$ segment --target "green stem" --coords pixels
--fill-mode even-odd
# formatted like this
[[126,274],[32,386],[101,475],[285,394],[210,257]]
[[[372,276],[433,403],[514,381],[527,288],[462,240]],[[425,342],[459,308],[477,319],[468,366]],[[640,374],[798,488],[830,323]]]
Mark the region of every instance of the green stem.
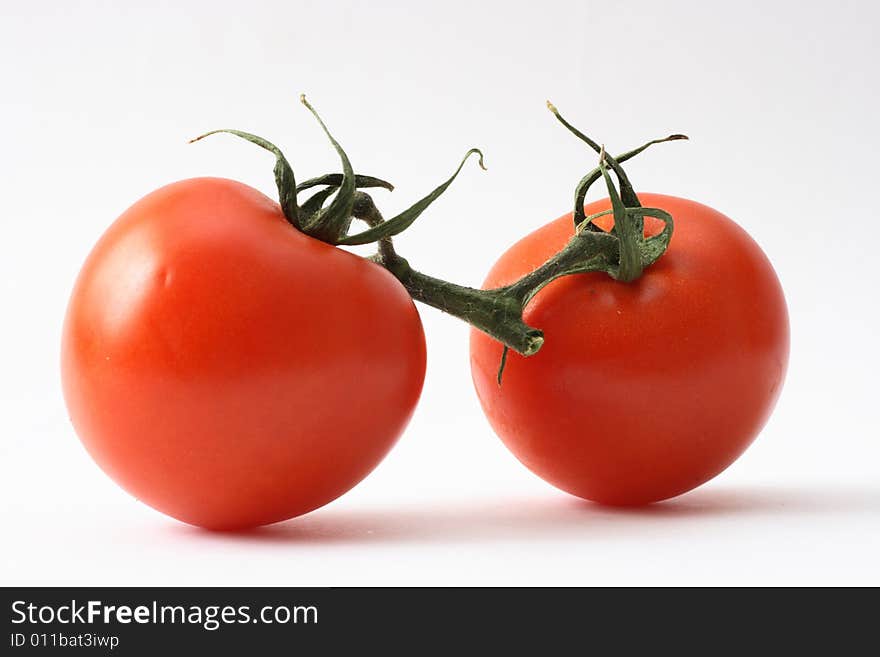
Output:
[[[543,332],[525,324],[522,319],[523,301],[517,294],[506,288],[483,290],[459,285],[429,276],[412,268],[408,261],[396,252],[391,237],[384,237],[378,243],[378,252],[372,259],[393,274],[403,285],[414,299],[461,319],[490,335],[523,355],[531,355],[537,352],[543,343]],[[356,192],[353,210],[354,216],[373,228],[383,225],[385,221],[369,195],[363,192]]]
[[508,287],[509,292],[516,297],[524,308],[537,293],[552,281],[564,276],[580,273],[597,272],[612,274],[618,257],[618,239],[607,233],[583,230],[575,232],[564,248],[540,266]]
[[519,299],[503,288],[484,290],[467,287],[447,282],[421,273],[413,269],[405,259],[399,256],[381,262],[404,286],[414,299],[461,319],[489,335],[510,348],[525,356],[534,355],[544,343],[543,331],[526,324],[522,318],[523,307]]

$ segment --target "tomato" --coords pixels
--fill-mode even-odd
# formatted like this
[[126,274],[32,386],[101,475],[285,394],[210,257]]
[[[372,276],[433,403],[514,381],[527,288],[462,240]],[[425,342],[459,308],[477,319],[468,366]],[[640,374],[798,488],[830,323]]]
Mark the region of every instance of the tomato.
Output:
[[[781,287],[770,262],[748,234],[721,213],[693,201],[656,194],[641,194],[642,205],[668,210],[676,221],[671,243],[665,254],[633,283],[620,283],[601,273],[576,274],[555,280],[539,292],[524,310],[525,322],[544,331],[546,341],[538,354],[525,358],[511,351],[500,387],[496,379],[503,346],[477,330],[471,333],[472,376],[482,407],[496,433],[523,464],[551,484],[580,497],[611,505],[636,505],[666,499],[688,491],[720,473],[748,447],[767,420],[779,394],[787,367],[789,340],[787,311]],[[561,249],[573,233],[572,215],[568,214],[525,237],[500,257],[485,281],[486,289],[512,283]],[[608,200],[587,205],[587,215],[609,209]],[[646,234],[657,234],[661,222],[646,218]],[[596,222],[607,231],[613,223],[606,216]]]
[[184,522],[215,529],[246,528],[283,520],[320,507],[350,489],[377,465],[405,428],[420,395],[425,369],[425,344],[421,321],[410,297],[398,280],[380,266],[300,233],[286,221],[278,204],[256,190],[228,179],[198,178],[167,185],[135,203],[107,230],[87,259],[73,290],[63,330],[62,385],[72,421],[90,455],[117,483],[145,503]]

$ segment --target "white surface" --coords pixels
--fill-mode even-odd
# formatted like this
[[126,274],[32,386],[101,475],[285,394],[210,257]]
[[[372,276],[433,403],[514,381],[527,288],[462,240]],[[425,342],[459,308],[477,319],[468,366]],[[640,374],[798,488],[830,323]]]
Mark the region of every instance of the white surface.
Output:
[[[0,243],[0,372],[0,501],[3,526],[1,584],[286,584],[880,584],[880,433],[877,426],[876,157],[880,143],[874,119],[880,103],[876,3],[689,2],[395,3],[261,2],[162,3],[3,2],[0,22],[2,239]],[[670,132],[687,132],[693,141],[659,146],[628,167],[638,188],[695,198],[739,221],[770,254],[788,295],[793,337],[789,378],[774,417],[752,448],[728,471],[693,494],[642,511],[609,511],[560,494],[522,468],[495,438],[481,413],[469,379],[465,325],[423,308],[430,349],[427,381],[417,416],[393,453],[368,479],[342,499],[306,517],[241,537],[210,534],[180,525],[133,501],[93,466],[66,421],[57,369],[60,322],[73,278],[98,234],[129,204],[160,184],[200,174],[237,178],[273,194],[270,157],[253,146],[220,137],[189,147],[184,140],[207,129],[229,126],[258,132],[283,146],[301,178],[338,168],[334,154],[308,114],[295,100],[305,90],[362,172],[390,178],[398,190],[379,199],[387,213],[401,209],[443,180],[470,145],[485,149],[488,174],[472,165],[398,245],[422,269],[476,285],[499,253],[521,235],[568,210],[574,184],[596,159],[554,121],[542,104],[549,96],[572,121],[617,152]]]

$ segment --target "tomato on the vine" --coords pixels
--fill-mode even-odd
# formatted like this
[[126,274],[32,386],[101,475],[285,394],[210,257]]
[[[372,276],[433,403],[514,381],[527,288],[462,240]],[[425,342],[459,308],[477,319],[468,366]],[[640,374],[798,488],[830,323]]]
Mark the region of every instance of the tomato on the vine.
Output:
[[[654,194],[636,195],[621,164],[655,144],[687,138],[675,133],[614,157],[547,105],[559,121],[600,156],[598,166],[577,184],[575,211],[522,239],[499,260],[480,291],[421,273],[396,251],[391,239],[408,228],[450,185],[473,154],[483,166],[482,151],[470,148],[450,178],[405,210],[386,221],[366,189],[394,189],[389,182],[355,172],[345,152],[305,97],[301,97],[339,155],[342,171],[296,183],[292,167],[278,147],[260,136],[226,128],[202,134],[230,133],[274,154],[278,204],[241,182],[203,177],[170,184],[138,201],[111,226],[88,257],[73,291],[63,331],[62,379],[70,416],[86,448],[109,475],[142,501],[185,522],[216,529],[246,528],[287,519],[319,507],[350,489],[376,466],[406,426],[420,395],[425,371],[425,340],[414,299],[471,323],[471,363],[477,392],[491,424],[516,456],[535,472],[564,490],[601,503],[626,505],[657,501],[685,492],[721,472],[747,447],[768,417],[781,388],[788,359],[788,318],[782,291],[769,261],[746,233],[726,217],[699,203]],[[603,178],[611,200],[582,207],[588,188]],[[363,259],[336,246],[374,244],[375,255]],[[368,224],[366,230],[351,232],[354,219]],[[313,190],[301,205],[298,194]]]
[[419,316],[406,289],[383,267],[297,231],[286,219],[279,204],[244,184],[217,178],[197,178],[168,185],[139,200],[108,229],[89,256],[74,287],[63,331],[62,362],[63,388],[72,421],[89,453],[112,478],[141,501],[187,523],[218,529],[245,528],[287,519],[324,505],[353,487],[379,463],[405,427],[419,398],[425,370],[425,341]]
[[[788,312],[778,278],[764,253],[744,230],[719,212],[693,201],[656,194],[639,194],[644,205],[663,208],[675,218],[675,233],[665,254],[636,280],[625,284],[597,271],[558,278],[539,291],[525,309],[523,320],[544,331],[544,346],[529,358],[510,352],[501,386],[496,379],[503,345],[477,330],[471,332],[471,361],[473,378],[481,404],[494,430],[519,460],[540,477],[574,495],[610,505],[636,505],[665,499],[688,491],[720,473],[746,449],[766,422],[780,392],[787,365],[789,345]],[[520,240],[497,261],[485,281],[486,289],[512,284],[558,252],[574,234],[571,212]],[[608,199],[587,206],[584,214],[591,215],[611,208]],[[646,217],[646,234],[658,233],[662,222]],[[614,224],[608,215],[594,221],[607,231]]]

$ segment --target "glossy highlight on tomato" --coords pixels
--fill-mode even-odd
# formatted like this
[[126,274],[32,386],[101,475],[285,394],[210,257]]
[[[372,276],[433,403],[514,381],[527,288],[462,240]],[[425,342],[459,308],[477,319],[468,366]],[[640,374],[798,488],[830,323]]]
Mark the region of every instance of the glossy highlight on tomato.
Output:
[[62,361],[63,390],[73,424],[90,455],[117,483],[145,503],[184,522],[212,529],[241,529],[284,520],[322,506],[350,489],[378,464],[404,429],[420,396],[425,370],[425,341],[419,316],[405,288],[383,267],[300,233],[286,221],[278,204],[251,187],[226,179],[198,178],[167,185],[134,204],[104,234],[87,259],[73,290],[63,330]]
[[[749,235],[731,220],[711,208],[689,200],[657,194],[639,194],[643,206],[663,208],[675,218],[674,234],[667,252],[632,283],[621,283],[602,273],[575,274],[552,281],[531,300],[524,313],[526,323],[544,330],[545,344],[535,356],[526,357],[510,352],[500,387],[496,379],[503,345],[477,330],[471,332],[471,372],[482,407],[494,430],[518,459],[541,478],[576,496],[611,505],[638,505],[666,499],[695,488],[723,471],[750,445],[770,415],[784,382],[789,350],[788,316],[782,289],[770,262]],[[571,213],[526,236],[500,257],[483,284],[486,289],[510,284],[534,269],[562,248],[574,232]],[[610,208],[608,200],[587,205],[587,216]],[[646,233],[657,234],[661,222],[646,218]],[[607,231],[614,224],[607,215],[595,221]]]

